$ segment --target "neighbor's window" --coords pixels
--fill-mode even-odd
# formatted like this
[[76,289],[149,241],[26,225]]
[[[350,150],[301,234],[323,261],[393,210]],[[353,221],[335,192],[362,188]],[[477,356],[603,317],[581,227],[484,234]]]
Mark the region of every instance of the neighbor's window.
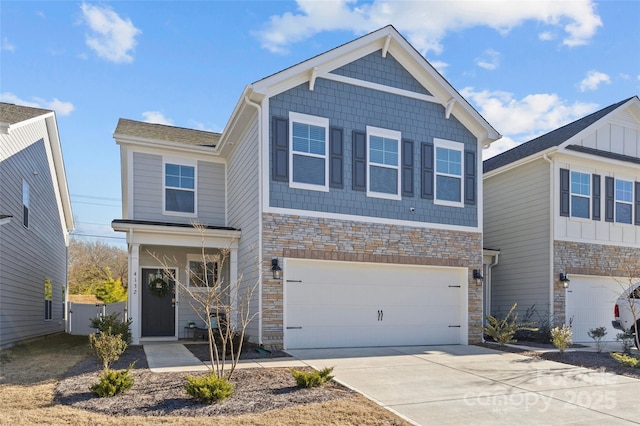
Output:
[[290,112],[290,159],[290,186],[296,188],[315,190],[328,191],[328,178],[329,163],[327,159],[328,143],[328,132],[329,120],[325,118]]
[[400,188],[399,155],[399,148],[401,137],[401,132],[367,126],[367,144],[368,162],[367,167],[368,171],[367,192],[368,196],[391,199],[401,199]]
[[53,282],[48,278],[44,280],[44,299],[45,313],[44,320],[52,320],[52,311],[53,289]]
[[591,175],[587,173],[583,173],[574,171],[571,171],[571,179],[570,183],[571,197],[571,217],[586,218],[587,220],[590,216],[591,182]]
[[616,179],[615,182],[615,221],[621,223],[632,224],[633,193],[633,183],[634,182]]
[[23,223],[24,227],[28,228],[29,224],[29,185],[23,179],[23,191],[22,195],[23,207]]
[[165,199],[164,208],[165,212],[191,215],[196,213],[196,206],[195,202],[196,198],[196,169],[195,165],[189,165],[166,162],[164,165],[164,195]]
[[463,178],[462,180],[464,144],[457,142],[436,139],[434,140],[435,154],[435,203],[440,204],[460,207],[464,205],[462,197],[463,191]]
[[205,269],[205,263],[200,257],[200,260],[188,260],[188,285],[191,287],[215,287],[218,280],[219,266],[218,261],[212,260],[207,260]]

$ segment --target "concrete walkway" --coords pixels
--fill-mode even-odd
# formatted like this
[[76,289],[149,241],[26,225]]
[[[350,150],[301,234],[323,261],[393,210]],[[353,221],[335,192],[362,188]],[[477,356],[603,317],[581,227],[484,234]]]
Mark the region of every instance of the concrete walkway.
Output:
[[334,374],[337,381],[363,394],[375,402],[415,424],[430,425],[570,425],[617,425],[640,424],[640,410],[637,403],[640,392],[640,380],[549,361],[541,360],[475,346],[427,346],[419,347],[324,349],[288,350],[290,354],[315,368],[334,367]]

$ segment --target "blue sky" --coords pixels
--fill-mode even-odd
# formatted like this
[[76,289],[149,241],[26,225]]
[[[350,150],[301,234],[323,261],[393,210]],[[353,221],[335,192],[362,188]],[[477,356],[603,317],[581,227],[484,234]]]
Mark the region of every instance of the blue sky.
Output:
[[125,245],[122,235],[110,231],[110,221],[121,217],[119,148],[111,137],[119,117],[221,132],[246,85],[388,24],[394,25],[503,136],[484,154],[486,158],[625,98],[640,95],[640,2],[636,1],[444,1],[124,1],[100,2],[3,0],[0,7],[0,101],[52,109],[56,111],[78,236],[103,236],[105,242]]

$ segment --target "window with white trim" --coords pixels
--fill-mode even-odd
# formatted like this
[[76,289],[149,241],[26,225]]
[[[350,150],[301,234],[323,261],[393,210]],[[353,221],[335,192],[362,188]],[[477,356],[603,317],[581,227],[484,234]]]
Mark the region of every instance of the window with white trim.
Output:
[[459,207],[464,207],[463,197],[463,162],[464,144],[456,142],[438,139],[434,139],[435,159],[435,194],[434,203],[437,204]]
[[[212,288],[219,284],[218,282],[219,276],[219,263],[217,259],[213,259],[208,256],[204,259],[201,255],[188,255],[188,268],[187,272],[188,282],[188,286],[194,288]],[[206,261],[206,268],[205,265],[205,259]]]
[[196,212],[196,163],[188,163],[166,160],[164,163],[164,188],[163,192],[164,202],[164,213],[174,215],[195,216]]
[[289,116],[290,154],[289,158],[290,182],[290,187],[312,190],[329,191],[328,178],[329,171],[328,150],[328,134],[329,120],[325,118],[290,112]]
[[633,182],[619,179],[615,179],[615,222],[619,223],[632,224],[633,199]]
[[587,220],[590,216],[591,194],[591,175],[587,173],[583,173],[575,171],[571,171],[570,184],[571,208],[571,217],[586,218]]
[[23,186],[22,184],[23,190],[22,194],[23,212],[23,226],[26,228],[30,227],[29,226],[29,185],[23,179]]
[[368,126],[366,127],[367,137],[367,168],[368,172],[367,187],[367,195],[373,197],[391,199],[397,200],[401,199],[400,186],[399,154],[401,135],[402,132]]

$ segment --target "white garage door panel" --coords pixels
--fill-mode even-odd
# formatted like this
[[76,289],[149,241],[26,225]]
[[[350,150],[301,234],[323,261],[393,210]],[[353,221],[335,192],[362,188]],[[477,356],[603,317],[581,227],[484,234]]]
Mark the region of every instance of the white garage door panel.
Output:
[[287,259],[285,271],[285,348],[349,347],[368,346],[442,344],[458,344],[466,340],[466,327],[460,327],[467,317],[463,312],[466,298],[466,269],[369,264],[350,262],[333,262]]
[[567,322],[572,319],[573,342],[594,342],[588,335],[588,330],[603,326],[607,327],[607,334],[603,340],[610,341],[616,341],[616,335],[621,332],[610,326],[613,319],[613,311],[615,302],[623,290],[624,280],[607,277],[581,276],[572,275],[570,284],[567,294]]

